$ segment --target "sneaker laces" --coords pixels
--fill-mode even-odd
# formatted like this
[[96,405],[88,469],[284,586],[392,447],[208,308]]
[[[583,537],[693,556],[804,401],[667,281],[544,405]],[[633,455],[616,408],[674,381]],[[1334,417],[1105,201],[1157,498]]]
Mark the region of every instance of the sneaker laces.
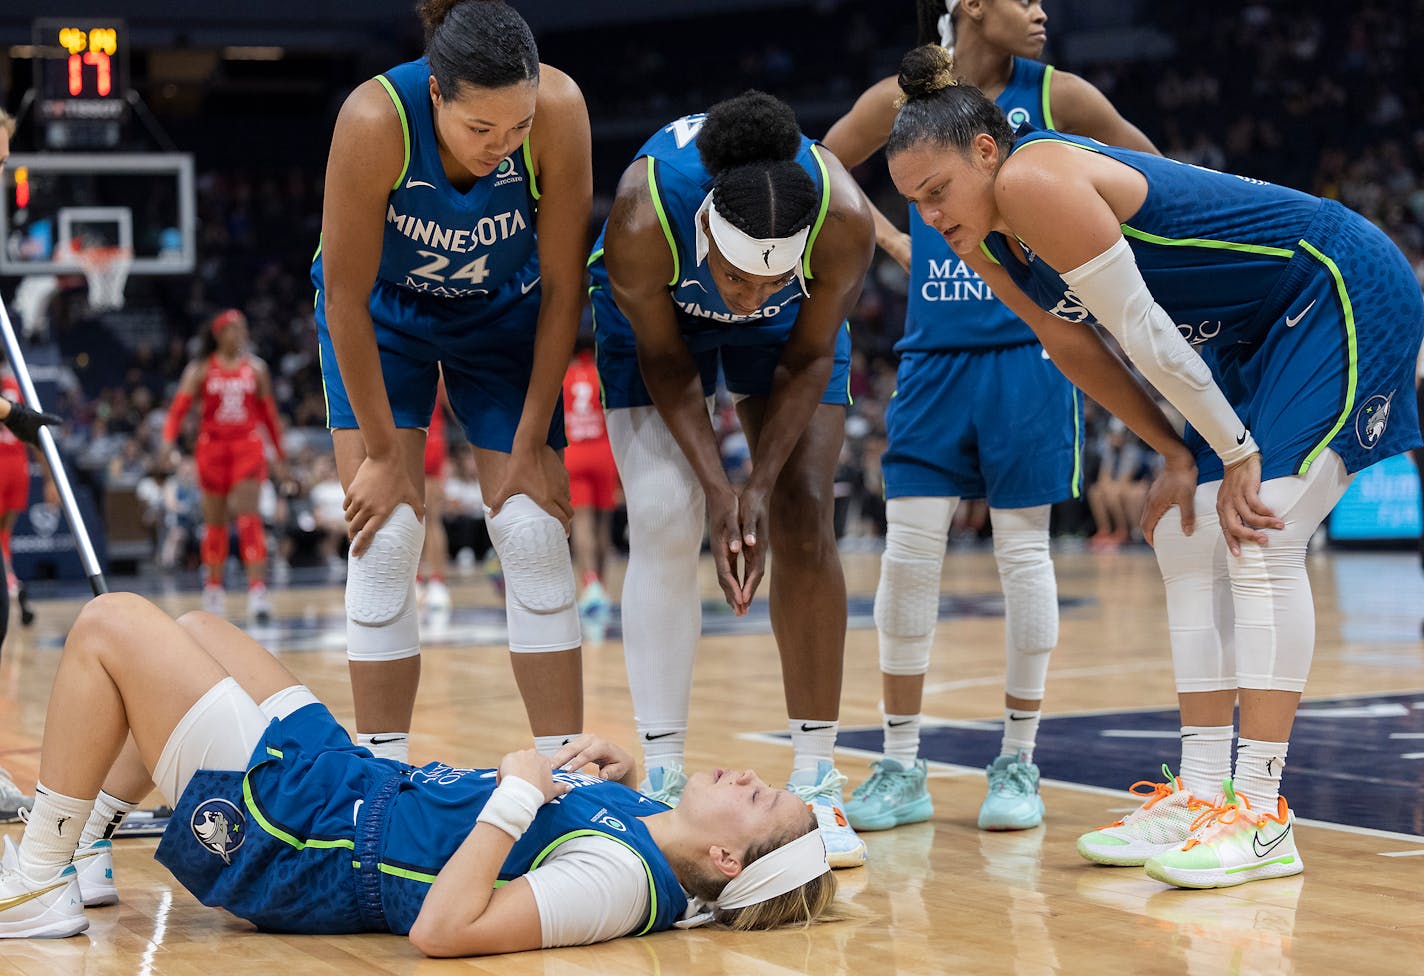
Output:
[[819,783],[807,785],[793,785],[788,787],[789,791],[808,803],[819,797],[834,799],[835,793],[841,790],[848,781],[848,777],[832,767]]
[[[1145,816],[1147,812],[1159,802],[1185,789],[1171,772],[1168,766],[1164,764],[1161,768],[1166,782],[1158,782],[1147,780],[1136,781],[1128,790],[1131,794],[1144,800],[1142,804],[1122,818],[1097,829],[1105,829],[1121,826]],[[1213,807],[1208,801],[1197,799],[1188,792],[1187,807],[1188,811]]]
[[895,781],[896,774],[886,767],[884,760],[871,763],[872,774],[863,784],[854,791],[854,797],[858,799],[867,800],[890,795],[894,793],[897,785]]
[[[681,787],[685,782],[683,774],[683,767],[676,765],[663,766],[662,786],[658,789],[643,794],[651,799],[672,806],[674,800],[680,793]],[[651,776],[649,782],[651,786]]]
[[1032,774],[1027,763],[1016,761],[999,770],[998,775],[990,778],[990,792],[1019,796],[1028,796],[1034,792]]

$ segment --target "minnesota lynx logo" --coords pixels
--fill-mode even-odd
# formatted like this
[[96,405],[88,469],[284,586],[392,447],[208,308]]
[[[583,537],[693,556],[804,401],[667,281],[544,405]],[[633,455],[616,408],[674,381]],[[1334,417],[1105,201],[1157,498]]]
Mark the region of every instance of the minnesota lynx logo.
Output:
[[1007,120],[1011,129],[1016,129],[1020,126],[1030,121],[1029,113],[1027,109],[1020,107],[1016,107],[1007,112]]
[[222,858],[225,864],[231,864],[231,856],[242,844],[245,838],[245,818],[235,805],[227,800],[219,798],[209,798],[196,808],[191,819],[191,827],[195,837],[203,848]]
[[1368,450],[1374,448],[1382,437],[1389,419],[1390,406],[1393,394],[1389,397],[1375,395],[1366,400],[1357,413],[1356,422],[1357,437],[1362,447]]

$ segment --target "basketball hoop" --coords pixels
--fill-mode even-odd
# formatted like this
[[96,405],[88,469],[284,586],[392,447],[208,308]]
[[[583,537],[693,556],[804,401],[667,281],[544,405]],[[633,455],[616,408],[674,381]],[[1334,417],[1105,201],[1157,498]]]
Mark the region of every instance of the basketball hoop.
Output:
[[73,245],[74,258],[81,268],[88,284],[88,301],[91,311],[117,310],[123,307],[125,286],[133,260],[133,254],[130,248],[119,246],[85,246],[76,240]]

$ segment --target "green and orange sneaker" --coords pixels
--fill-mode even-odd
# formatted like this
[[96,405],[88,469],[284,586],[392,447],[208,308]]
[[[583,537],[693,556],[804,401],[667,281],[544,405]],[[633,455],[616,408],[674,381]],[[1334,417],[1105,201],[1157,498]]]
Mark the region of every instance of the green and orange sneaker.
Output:
[[1230,887],[1252,881],[1296,875],[1303,871],[1303,863],[1294,841],[1293,816],[1284,797],[1279,797],[1274,813],[1257,813],[1251,809],[1246,797],[1236,794],[1231,781],[1225,781],[1225,797],[1193,825],[1194,834],[1180,848],[1154,856],[1146,862],[1145,869],[1148,877],[1177,887],[1198,889]]
[[1119,820],[1080,836],[1077,842],[1077,850],[1081,856],[1096,863],[1114,866],[1141,866],[1154,856],[1180,848],[1191,835],[1192,825],[1201,815],[1214,809],[1212,802],[1194,797],[1167,766],[1162,765],[1165,782],[1139,781],[1130,788],[1132,794],[1143,799],[1142,805]]

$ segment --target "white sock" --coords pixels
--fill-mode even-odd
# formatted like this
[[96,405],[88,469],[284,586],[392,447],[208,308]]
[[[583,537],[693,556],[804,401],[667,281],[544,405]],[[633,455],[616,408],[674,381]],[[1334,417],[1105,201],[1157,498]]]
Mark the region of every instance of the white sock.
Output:
[[566,744],[574,739],[579,737],[582,733],[578,731],[573,731],[567,733],[534,737],[535,750],[542,756],[552,758]]
[[34,882],[44,882],[53,878],[71,862],[78,846],[83,828],[95,804],[93,799],[80,799],[53,792],[37,782],[35,792],[35,804],[28,814],[19,849],[19,868],[27,879]]
[[1001,746],[1001,755],[1022,755],[1025,762],[1031,763],[1041,716],[1041,710],[1030,711],[1021,709],[1005,708],[1004,731]]
[[921,714],[908,715],[890,714],[886,713],[883,717],[884,747],[884,757],[894,760],[907,769],[913,766],[918,757],[920,741]]
[[94,808],[89,817],[80,836],[79,846],[84,847],[97,841],[111,838],[126,816],[138,806],[137,802],[124,801],[101,790],[95,802]]
[[1288,742],[1271,742],[1240,737],[1238,745],[1233,783],[1234,790],[1248,799],[1253,810],[1263,813],[1275,813],[1280,792],[1280,782],[1288,747]]
[[409,732],[379,732],[375,733],[357,733],[356,744],[371,751],[375,757],[395,760],[404,763],[408,763],[409,751]]
[[687,725],[665,724],[650,726],[639,724],[638,729],[639,737],[642,743],[645,769],[649,770],[660,767],[684,766]]
[[793,719],[787,720],[793,747],[793,772],[805,770],[816,770],[820,761],[834,763],[833,751],[839,724],[837,720]]
[[1231,744],[1234,733],[1233,726],[1185,726],[1181,727],[1181,758],[1178,774],[1185,788],[1196,798],[1211,799],[1221,792],[1223,782],[1231,773]]

